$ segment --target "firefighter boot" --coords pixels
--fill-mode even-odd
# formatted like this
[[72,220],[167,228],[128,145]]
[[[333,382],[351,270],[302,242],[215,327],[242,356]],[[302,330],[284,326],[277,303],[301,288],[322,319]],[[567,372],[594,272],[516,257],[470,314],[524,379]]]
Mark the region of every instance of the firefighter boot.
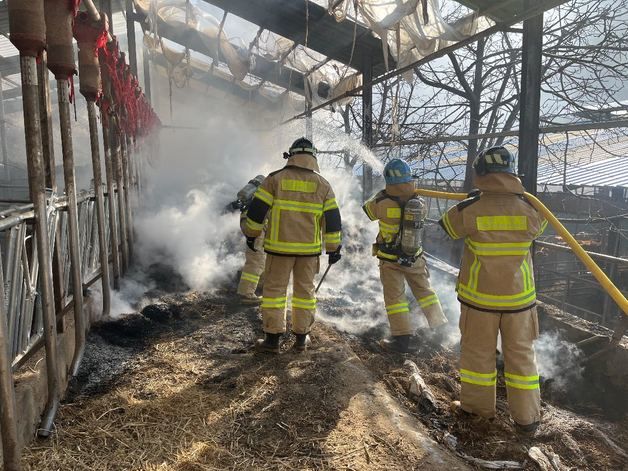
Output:
[[265,339],[258,339],[255,345],[256,351],[262,353],[272,353],[276,354],[280,353],[280,348],[279,341],[282,334],[280,333],[273,334],[269,333],[265,333]]
[[293,349],[298,352],[302,352],[306,351],[309,346],[311,345],[311,341],[309,335],[310,334],[295,334],[296,338],[296,340]]
[[416,350],[410,344],[411,335],[401,335],[397,336],[394,336],[389,339],[384,339],[380,341],[380,345],[384,350],[401,353],[410,353]]
[[514,421],[515,429],[519,434],[530,436],[534,435],[541,423],[537,421],[526,425],[520,424]]

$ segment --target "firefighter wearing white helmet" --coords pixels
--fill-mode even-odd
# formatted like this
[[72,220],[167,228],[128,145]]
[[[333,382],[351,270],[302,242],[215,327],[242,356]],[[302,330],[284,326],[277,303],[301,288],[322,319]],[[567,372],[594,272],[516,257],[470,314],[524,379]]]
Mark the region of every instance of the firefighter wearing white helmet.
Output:
[[316,303],[314,277],[319,270],[319,258],[323,247],[328,255],[329,263],[333,264],[340,260],[341,236],[341,217],[331,185],[319,174],[315,148],[310,140],[301,138],[294,142],[284,156],[287,160],[286,166],[270,174],[258,189],[248,210],[245,230],[248,244],[253,244],[264,228],[264,221],[269,218],[263,244],[267,256],[261,308],[265,338],[257,341],[256,348],[260,352],[280,353],[279,339],[286,329],[287,289],[291,275],[293,280],[292,313],[292,330],[296,336],[294,348],[298,351],[306,350],[309,340],[309,333],[315,318]]
[[463,411],[489,418],[494,417],[496,402],[496,358],[497,336],[501,334],[505,366],[505,377],[510,413],[519,430],[533,433],[540,421],[540,389],[533,342],[539,335],[538,319],[535,306],[536,296],[530,248],[534,239],[544,231],[547,221],[523,198],[524,189],[514,170],[514,157],[504,147],[493,147],[479,154],[473,164],[475,185],[478,191],[446,212],[439,223],[452,239],[464,239],[465,245],[456,290],[461,306],[460,330],[461,338],[460,378],[462,383],[460,406]]
[[409,165],[400,159],[394,159],[385,166],[384,173],[386,188],[376,194],[364,204],[363,208],[370,220],[379,222],[379,231],[376,242],[373,247],[373,253],[379,260],[380,277],[383,287],[385,307],[388,317],[392,338],[383,340],[381,344],[384,348],[396,351],[407,352],[413,350],[410,341],[414,332],[411,322],[409,304],[406,295],[406,281],[426,317],[430,328],[435,328],[447,322],[437,295],[431,286],[425,260],[422,255],[422,232],[426,214],[425,202],[415,195],[415,186]]

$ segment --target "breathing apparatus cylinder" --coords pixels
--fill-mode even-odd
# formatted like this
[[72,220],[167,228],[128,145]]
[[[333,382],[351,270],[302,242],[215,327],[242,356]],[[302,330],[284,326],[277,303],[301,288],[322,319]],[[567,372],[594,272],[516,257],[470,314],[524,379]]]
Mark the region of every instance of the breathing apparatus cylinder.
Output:
[[254,179],[250,180],[237,194],[237,198],[240,202],[247,203],[252,199],[259,186],[260,186],[266,177],[263,175],[257,175]]
[[402,256],[411,257],[415,256],[422,248],[422,235],[424,223],[427,213],[427,208],[422,198],[414,197],[407,201],[403,210],[403,217],[400,231],[401,241],[400,245]]

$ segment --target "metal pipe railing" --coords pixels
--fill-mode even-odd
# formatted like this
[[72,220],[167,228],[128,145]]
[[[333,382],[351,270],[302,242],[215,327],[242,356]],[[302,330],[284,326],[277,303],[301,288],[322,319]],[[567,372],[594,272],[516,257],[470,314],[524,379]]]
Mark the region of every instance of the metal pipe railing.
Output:
[[131,194],[132,188],[130,182],[130,160],[131,158],[129,148],[129,139],[124,134],[121,138],[121,144],[122,167],[124,186],[125,191],[124,194],[125,207],[127,244],[128,250],[129,263],[132,258],[133,244],[133,221],[131,204],[132,192]]
[[103,123],[102,128],[103,140],[105,152],[105,168],[108,197],[109,228],[113,274],[113,285],[116,290],[120,287],[120,257],[116,210],[113,169],[111,143],[110,140],[110,130],[107,124],[107,117],[103,116],[101,122]]
[[121,246],[121,270],[122,274],[126,273],[129,265],[128,236],[126,206],[126,190],[124,182],[123,167],[123,157],[121,149],[121,140],[122,136],[119,132],[119,128],[116,124],[112,133],[112,163],[118,191],[118,199],[117,203],[118,207],[118,215],[119,219],[118,223]]
[[102,278],[102,317],[109,316],[111,299],[110,282],[107,242],[105,234],[106,228],[106,224],[104,212],[104,200],[102,176],[100,153],[98,134],[97,114],[95,102],[89,99],[87,103],[88,119],[90,139],[94,187],[98,230],[99,253]]
[[75,350],[70,368],[71,377],[76,375],[84,353],[86,336],[86,325],[83,310],[83,301],[80,245],[78,223],[78,213],[72,137],[69,89],[69,79],[57,79],[57,86],[59,114],[62,146],[64,179],[68,214],[70,269],[71,273],[74,319]]
[[[613,256],[596,252],[589,251],[585,251],[592,259],[621,265],[628,265],[628,259]],[[568,246],[553,243],[545,241],[535,241],[535,244],[539,246],[566,252],[572,252],[572,249]]]
[[48,389],[48,398],[39,432],[40,436],[48,436],[51,432],[51,428],[60,400],[60,382],[58,364],[58,356],[56,322],[54,306],[54,297],[52,285],[52,264],[48,226],[48,220],[44,179],[44,165],[42,157],[42,147],[39,116],[37,65],[36,58],[31,56],[20,55],[23,108],[30,192],[34,207],[36,240],[40,271],[40,283],[42,296]]
[[[0,349],[2,350],[0,354],[0,393],[3,403],[0,409],[0,422],[2,439],[3,453],[4,469],[12,471],[20,469],[20,456],[17,429],[16,405],[15,392],[12,377],[12,371],[10,357],[9,346],[11,342],[7,323],[5,321],[7,314],[5,308],[4,277],[0,268]],[[2,260],[0,256],[0,266],[2,266]]]

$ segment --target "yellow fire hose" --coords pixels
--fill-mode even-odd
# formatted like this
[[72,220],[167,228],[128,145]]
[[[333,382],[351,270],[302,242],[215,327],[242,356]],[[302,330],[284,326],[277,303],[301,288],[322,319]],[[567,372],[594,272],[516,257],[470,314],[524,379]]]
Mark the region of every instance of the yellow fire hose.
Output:
[[[528,200],[548,221],[581,261],[591,272],[609,296],[613,299],[627,317],[628,315],[628,300],[606,275],[569,232],[543,203],[534,196],[528,193],[523,194]],[[421,189],[417,189],[415,193],[422,196],[436,198],[462,200],[468,197],[464,194],[458,193],[444,192]]]

